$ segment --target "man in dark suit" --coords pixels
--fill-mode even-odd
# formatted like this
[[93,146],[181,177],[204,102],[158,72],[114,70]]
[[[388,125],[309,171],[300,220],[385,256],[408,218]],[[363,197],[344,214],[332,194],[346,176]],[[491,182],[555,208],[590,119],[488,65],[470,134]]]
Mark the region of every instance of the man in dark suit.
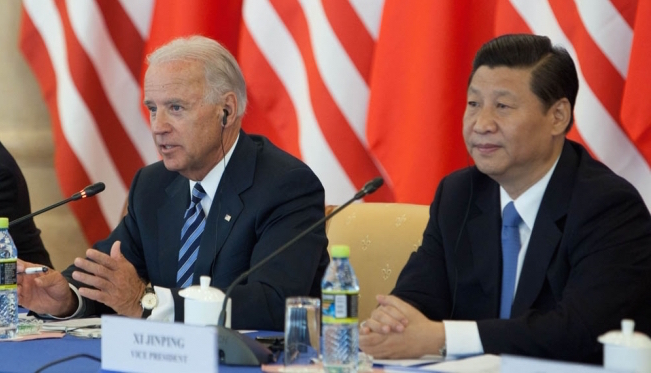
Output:
[[[15,160],[1,142],[0,144],[0,216],[8,218],[10,222],[31,213],[30,201],[28,188],[22,172]],[[17,248],[19,259],[52,267],[52,264],[48,253],[44,246],[40,236],[40,231],[36,226],[33,219],[30,218],[17,225],[11,227],[9,231]]]
[[[177,293],[181,288],[198,283],[201,275],[211,276],[211,285],[224,290],[242,273],[268,256],[283,244],[324,216],[324,190],[319,180],[305,164],[276,147],[263,137],[247,135],[240,129],[246,103],[246,91],[243,77],[233,56],[215,41],[197,36],[173,41],[149,55],[144,87],[144,102],[149,111],[153,136],[163,160],[141,169],[134,178],[130,189],[127,214],[107,239],[98,243],[62,274],[48,274],[18,285],[21,304],[38,312],[64,316],[92,315],[113,312],[128,316],[183,321],[183,302]],[[282,330],[284,323],[285,297],[300,295],[320,296],[320,280],[328,263],[327,242],[324,226],[300,240],[292,247],[235,287],[232,294],[232,328]],[[150,282],[154,289],[145,288]]]
[[374,357],[410,357],[439,352],[457,355],[504,353],[597,363],[602,360],[602,346],[596,341],[599,335],[619,327],[623,318],[634,319],[637,330],[651,335],[651,216],[641,197],[632,185],[592,158],[582,146],[564,138],[573,121],[573,109],[578,88],[577,74],[572,59],[564,49],[552,46],[549,38],[533,35],[506,35],[488,42],[477,52],[468,86],[467,105],[463,123],[464,140],[476,165],[454,173],[443,179],[438,187],[421,247],[410,258],[399,278],[391,296],[378,296],[380,305],[361,326],[360,346]]

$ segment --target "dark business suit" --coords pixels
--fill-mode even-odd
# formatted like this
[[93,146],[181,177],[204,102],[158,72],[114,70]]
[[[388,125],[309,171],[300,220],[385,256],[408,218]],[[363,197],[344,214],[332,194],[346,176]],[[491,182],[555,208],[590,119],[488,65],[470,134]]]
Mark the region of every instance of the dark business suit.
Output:
[[596,161],[578,144],[566,140],[561,157],[545,191],[533,228],[512,308],[511,320],[499,320],[501,281],[501,220],[499,185],[474,167],[462,170],[447,177],[440,183],[430,211],[430,220],[424,234],[423,245],[411,257],[401,274],[393,293],[413,304],[431,319],[476,320],[485,353],[505,353],[601,363],[602,346],[597,342],[597,336],[607,331],[620,328],[620,319],[634,318],[637,330],[651,335],[651,217],[639,194],[630,184]]
[[[240,137],[217,190],[207,219],[194,272],[193,283],[198,284],[200,275],[211,275],[213,286],[224,289],[240,274],[266,257],[292,238],[324,216],[324,190],[319,180],[306,165],[273,145],[266,138],[240,133]],[[130,190],[127,215],[107,239],[96,244],[98,249],[108,253],[114,240],[121,240],[123,254],[135,267],[140,276],[155,285],[171,288],[175,297],[175,318],[183,321],[183,303],[175,288],[183,215],[190,203],[189,180],[177,173],[166,170],[161,161],[140,170],[135,177]],[[283,329],[285,297],[300,295],[320,296],[320,281],[329,261],[325,225],[300,240],[290,248],[254,273],[232,291],[232,327],[236,329]],[[104,305],[87,301],[85,315],[109,312]]]
[[[23,175],[13,156],[9,153],[2,143],[0,143],[0,217],[7,217],[10,222],[31,213],[29,193],[27,185]],[[36,227],[33,219],[28,219],[10,228],[9,231],[16,246],[18,251],[18,256],[21,260],[46,265],[52,268],[52,263],[40,237],[40,230]]]

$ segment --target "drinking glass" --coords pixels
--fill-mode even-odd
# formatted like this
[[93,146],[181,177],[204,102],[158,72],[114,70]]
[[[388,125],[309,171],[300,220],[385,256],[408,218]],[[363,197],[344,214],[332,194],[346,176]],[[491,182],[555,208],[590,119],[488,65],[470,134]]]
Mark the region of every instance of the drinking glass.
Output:
[[284,359],[285,371],[301,371],[320,370],[320,318],[321,314],[320,299],[308,297],[290,297],[286,299],[285,320]]

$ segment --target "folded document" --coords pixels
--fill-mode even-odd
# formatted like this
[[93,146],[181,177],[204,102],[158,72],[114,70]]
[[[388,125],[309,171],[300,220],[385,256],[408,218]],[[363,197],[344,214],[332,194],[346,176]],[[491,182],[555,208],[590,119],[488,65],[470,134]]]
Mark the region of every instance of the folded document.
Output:
[[101,318],[82,318],[80,319],[74,319],[46,322],[41,327],[41,331],[45,332],[52,331],[62,331],[72,335],[84,338],[101,338]]

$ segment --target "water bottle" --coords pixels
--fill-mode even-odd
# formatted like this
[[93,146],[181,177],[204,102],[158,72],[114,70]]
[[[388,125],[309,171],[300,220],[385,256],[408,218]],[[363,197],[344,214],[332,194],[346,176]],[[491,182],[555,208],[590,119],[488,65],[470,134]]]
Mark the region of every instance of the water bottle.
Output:
[[322,280],[322,314],[323,336],[323,365],[327,372],[336,373],[357,372],[359,342],[358,319],[358,306],[359,284],[349,260],[350,250],[348,246],[337,245],[331,247],[332,260],[329,265]]
[[15,337],[18,324],[18,307],[17,284],[17,250],[8,230],[8,218],[0,217],[0,339],[10,339]]

